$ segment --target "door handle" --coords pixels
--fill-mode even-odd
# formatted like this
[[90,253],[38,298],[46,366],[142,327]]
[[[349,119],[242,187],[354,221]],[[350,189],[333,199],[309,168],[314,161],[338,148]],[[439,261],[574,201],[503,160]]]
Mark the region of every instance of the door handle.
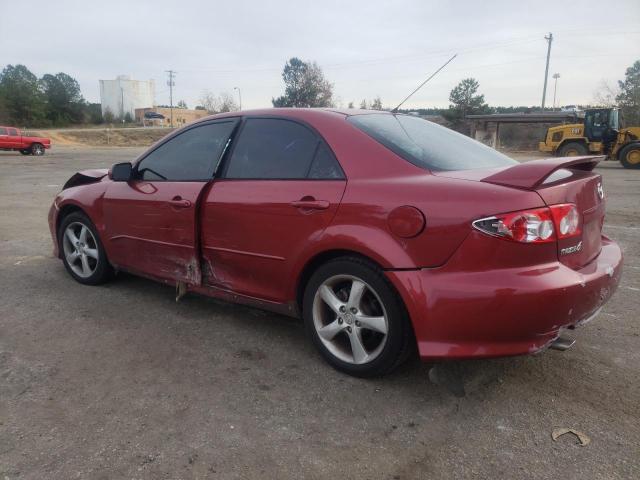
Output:
[[174,207],[175,208],[188,208],[192,205],[191,201],[182,199],[180,196],[176,196],[168,202],[170,206]]
[[307,200],[300,200],[291,202],[291,206],[298,208],[302,210],[324,210],[329,208],[330,204],[327,200],[310,200],[312,199]]

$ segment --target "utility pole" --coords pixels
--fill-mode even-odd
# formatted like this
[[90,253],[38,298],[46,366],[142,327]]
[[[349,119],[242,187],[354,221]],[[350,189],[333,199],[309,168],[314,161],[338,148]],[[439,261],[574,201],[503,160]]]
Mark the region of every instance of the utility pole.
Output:
[[552,77],[553,77],[555,81],[554,88],[553,107],[555,111],[556,105],[556,101],[557,83],[559,77],[560,79],[560,74],[558,73],[554,73]]
[[553,34],[549,32],[549,35],[544,37],[548,43],[548,47],[546,63],[544,82],[542,101],[542,111],[544,111],[545,105],[548,74],[550,57],[551,47],[553,39]]
[[239,101],[239,110],[242,110],[242,105],[241,92],[239,87],[233,87],[235,88],[233,89],[238,91]]
[[168,87],[169,85],[170,91],[170,126],[173,127],[173,88],[175,84],[174,79],[174,77],[177,72],[176,72],[172,70],[167,70],[169,71],[165,71],[169,74],[169,79],[167,82]]
[[124,103],[124,91],[122,86],[120,87],[121,93],[121,120],[123,124],[125,122]]

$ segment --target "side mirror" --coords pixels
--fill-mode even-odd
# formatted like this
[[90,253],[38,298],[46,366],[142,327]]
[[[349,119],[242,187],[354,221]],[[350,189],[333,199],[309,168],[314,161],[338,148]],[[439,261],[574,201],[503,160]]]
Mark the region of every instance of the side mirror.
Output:
[[129,182],[132,178],[132,164],[128,162],[114,164],[110,172],[110,177],[113,181],[124,182]]

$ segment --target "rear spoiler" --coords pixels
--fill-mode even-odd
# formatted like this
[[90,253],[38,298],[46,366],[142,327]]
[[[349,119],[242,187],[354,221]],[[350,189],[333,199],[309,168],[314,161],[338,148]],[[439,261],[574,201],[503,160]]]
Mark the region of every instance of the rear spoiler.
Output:
[[531,161],[522,163],[506,169],[482,179],[483,182],[530,190],[534,189],[544,182],[552,173],[560,169],[566,169],[586,171],[591,171],[606,156],[581,156],[579,157],[569,157],[551,158]]

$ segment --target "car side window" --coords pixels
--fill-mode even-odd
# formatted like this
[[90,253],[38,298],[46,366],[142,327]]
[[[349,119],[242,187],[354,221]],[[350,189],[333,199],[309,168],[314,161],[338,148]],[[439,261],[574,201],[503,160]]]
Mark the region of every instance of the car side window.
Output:
[[138,177],[143,180],[182,181],[202,180],[206,181],[211,179],[219,159],[224,149],[236,123],[235,118],[233,120],[202,125],[187,130],[163,144],[141,160],[137,167]]
[[11,136],[18,136],[18,133],[16,129],[11,128],[9,129],[8,130],[8,134]]
[[312,179],[344,179],[344,175],[342,170],[335,157],[324,143],[320,143],[317,150],[310,168],[307,178]]
[[0,135],[7,135],[7,130],[5,128],[1,127],[0,128]]
[[230,159],[226,172],[225,177],[231,179],[306,179],[320,141],[316,135],[306,127],[298,123],[282,119],[271,119],[251,118],[246,120]]

